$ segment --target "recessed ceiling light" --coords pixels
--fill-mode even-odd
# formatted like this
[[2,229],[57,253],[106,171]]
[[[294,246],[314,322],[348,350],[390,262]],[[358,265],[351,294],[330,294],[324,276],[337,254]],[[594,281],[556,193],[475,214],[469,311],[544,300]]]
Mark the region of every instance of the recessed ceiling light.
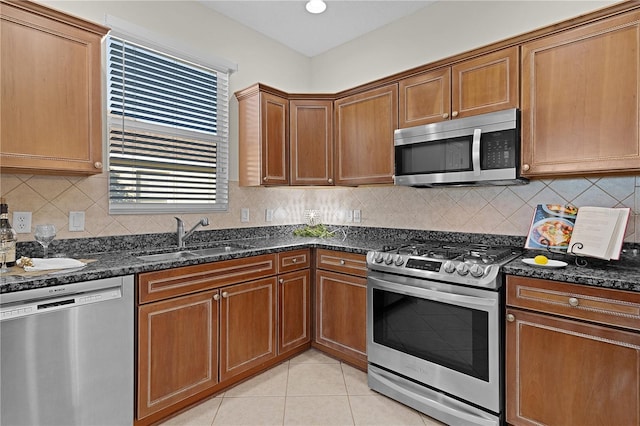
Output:
[[325,11],[327,7],[323,0],[309,0],[306,5],[306,10],[311,13],[314,14],[319,14]]

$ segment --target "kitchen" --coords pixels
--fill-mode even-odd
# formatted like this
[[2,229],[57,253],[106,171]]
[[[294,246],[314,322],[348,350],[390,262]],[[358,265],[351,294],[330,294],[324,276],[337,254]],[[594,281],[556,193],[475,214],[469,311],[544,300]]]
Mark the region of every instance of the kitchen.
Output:
[[[250,188],[237,186],[237,163],[230,161],[230,212],[209,215],[213,229],[284,225],[302,223],[305,209],[320,209],[324,222],[332,224],[350,224],[370,227],[401,228],[510,235],[525,235],[528,229],[533,205],[544,202],[569,202],[579,205],[631,206],[636,211],[629,223],[626,242],[638,242],[638,184],[636,176],[610,177],[598,180],[578,177],[570,179],[534,180],[527,185],[515,187],[421,189],[381,186],[296,189],[288,187]],[[298,55],[272,41],[239,27],[237,36],[214,53],[240,63],[238,72],[232,75],[231,91],[242,89],[258,81],[292,92],[328,92],[337,91],[558,21],[610,4],[565,2],[554,3],[554,8],[542,8],[531,3],[496,2],[479,5],[445,1],[409,17],[406,21],[311,59]],[[169,232],[176,226],[172,215],[109,216],[104,200],[107,192],[106,176],[99,175],[88,178],[4,174],[2,178],[2,189],[13,211],[34,211],[34,223],[54,220],[60,231],[58,239]],[[197,4],[182,4],[183,14],[176,16],[170,3],[157,3],[151,15],[142,3],[49,2],[53,6],[97,22],[103,22],[104,13],[117,16],[182,41],[193,34],[187,42],[206,51],[206,39],[197,37],[194,33],[201,19],[220,19],[225,29],[232,24],[225,18],[207,11]],[[390,49],[382,61],[380,48],[372,52],[371,45],[379,45],[381,37],[388,42],[388,32],[404,28],[426,32],[424,37],[401,35],[397,44],[407,45],[407,38],[416,44],[403,51]],[[458,41],[460,28],[467,28],[462,22],[482,13],[488,15],[481,28],[490,29]],[[85,232],[68,232],[66,228],[68,211],[86,211]],[[230,128],[231,158],[237,155],[237,130],[233,124]],[[443,29],[441,14],[454,17],[461,25]],[[434,27],[453,45],[446,45],[428,36]],[[361,222],[347,222],[349,209],[361,212]],[[266,209],[274,210],[273,220],[270,224],[263,219]],[[231,101],[231,122],[237,119],[237,103]],[[242,208],[249,208],[249,223],[241,222]],[[201,215],[183,215],[188,224],[195,223]],[[465,211],[469,215],[451,215],[452,211]],[[478,13],[469,13],[469,7],[479,7]],[[368,39],[369,49],[362,47]],[[394,58],[403,53],[405,58]],[[472,29],[474,22],[467,22]]]

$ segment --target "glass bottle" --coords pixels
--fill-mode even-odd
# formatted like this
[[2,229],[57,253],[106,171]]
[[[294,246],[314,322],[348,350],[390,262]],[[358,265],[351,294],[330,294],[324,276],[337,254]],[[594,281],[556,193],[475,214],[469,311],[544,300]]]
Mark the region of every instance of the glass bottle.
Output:
[[7,242],[12,242],[11,246],[5,255],[5,261],[7,267],[15,266],[16,262],[16,253],[15,244],[17,240],[16,232],[11,226],[8,217],[8,206],[4,198],[0,198],[0,244]]

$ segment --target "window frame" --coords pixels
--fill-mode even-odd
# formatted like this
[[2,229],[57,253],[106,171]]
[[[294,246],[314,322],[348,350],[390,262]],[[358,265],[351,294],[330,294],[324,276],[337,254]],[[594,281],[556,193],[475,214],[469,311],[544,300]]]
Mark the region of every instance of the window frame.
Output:
[[[179,46],[173,41],[117,18],[107,16],[107,23],[113,30],[103,39],[103,88],[104,92],[103,109],[104,122],[106,171],[108,178],[108,201],[110,214],[181,213],[208,213],[220,211],[225,212],[229,210],[229,118],[230,110],[229,77],[237,69],[236,65],[222,59],[196,52],[192,49]],[[216,95],[218,108],[217,130],[212,138],[216,141],[216,195],[221,200],[214,203],[113,203],[111,197],[112,190],[111,183],[112,176],[110,151],[111,147],[110,130],[113,125],[124,129],[145,132],[155,129],[161,128],[163,134],[179,137],[195,133],[166,126],[162,127],[142,121],[127,120],[127,125],[122,127],[123,116],[112,116],[109,112],[109,42],[112,36],[125,41],[176,59],[192,66],[207,69],[217,74],[218,86]]]

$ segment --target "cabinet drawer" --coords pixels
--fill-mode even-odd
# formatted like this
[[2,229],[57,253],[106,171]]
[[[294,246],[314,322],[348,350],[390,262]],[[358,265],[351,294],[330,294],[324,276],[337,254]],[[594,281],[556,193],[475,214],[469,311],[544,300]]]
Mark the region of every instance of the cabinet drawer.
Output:
[[507,306],[519,307],[604,324],[640,330],[640,293],[618,290],[590,287],[582,285],[530,278],[507,276]]
[[362,277],[366,277],[366,256],[358,254],[322,249],[317,249],[316,266],[317,268],[354,275]]
[[138,274],[139,304],[181,295],[269,276],[275,275],[277,270],[276,255],[271,254],[197,265]]
[[278,253],[278,273],[284,273],[302,269],[309,268],[310,266],[310,249],[301,249],[286,252]]

